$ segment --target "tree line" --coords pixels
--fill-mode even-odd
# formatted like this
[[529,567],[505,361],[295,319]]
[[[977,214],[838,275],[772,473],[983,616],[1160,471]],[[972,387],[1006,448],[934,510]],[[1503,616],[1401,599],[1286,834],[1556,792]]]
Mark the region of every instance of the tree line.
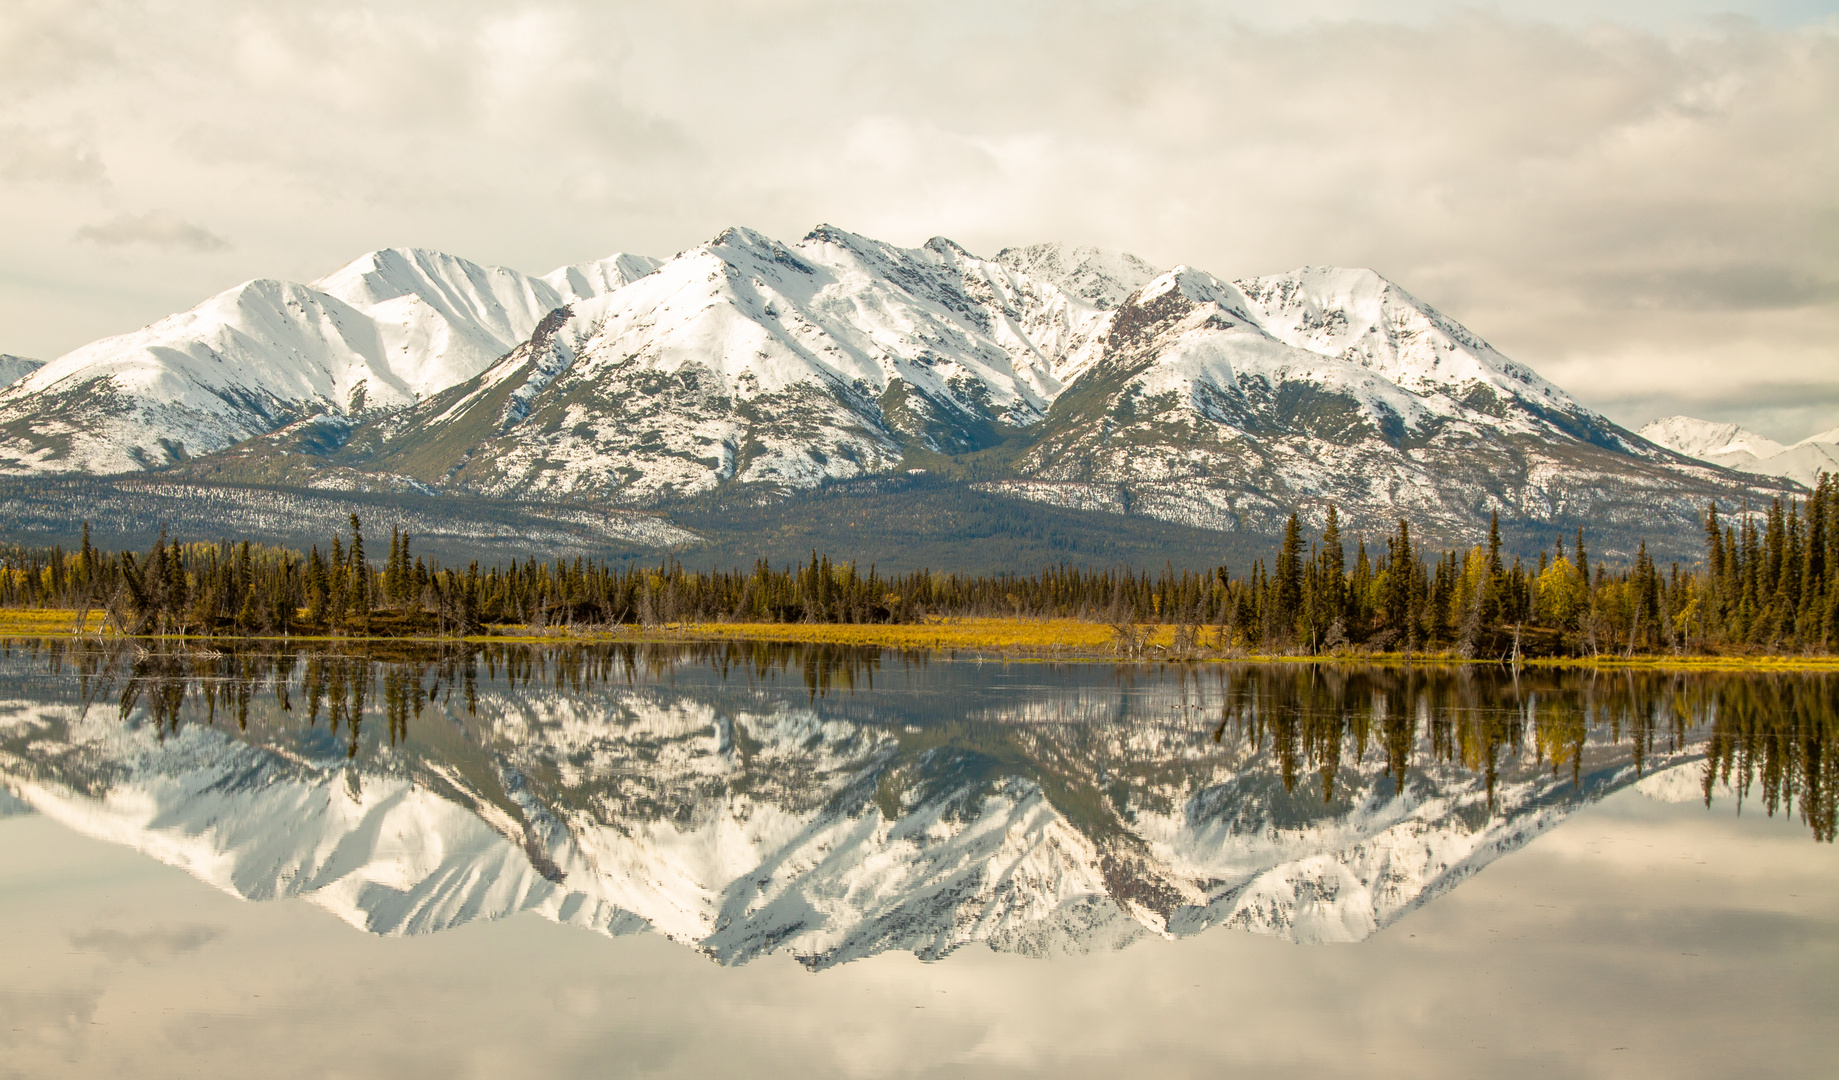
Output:
[[1616,566],[1591,555],[1582,529],[1528,560],[1503,556],[1497,519],[1484,542],[1466,550],[1431,551],[1416,541],[1406,520],[1377,544],[1344,537],[1333,506],[1320,533],[1305,540],[1300,518],[1292,514],[1276,554],[1235,574],[1225,565],[1206,572],[1055,566],[1036,573],[963,574],[926,570],[886,575],[813,552],[808,563],[698,572],[669,557],[652,567],[592,559],[446,567],[413,554],[411,535],[393,529],[386,558],[371,559],[359,519],[305,555],[253,542],[177,543],[162,534],[149,553],[105,552],[91,545],[87,523],[80,549],[0,549],[0,606],[104,611],[110,627],[133,635],[457,635],[506,626],[583,628],[704,622],[909,623],[940,616],[1066,617],[1105,621],[1116,627],[1120,651],[1146,652],[1150,626],[1173,625],[1176,651],[1439,652],[1474,658],[1670,652],[1831,652],[1839,631],[1839,486],[1823,475],[1808,500],[1776,501],[1764,509],[1707,507],[1704,558],[1692,566],[1657,566],[1642,543],[1633,560]]

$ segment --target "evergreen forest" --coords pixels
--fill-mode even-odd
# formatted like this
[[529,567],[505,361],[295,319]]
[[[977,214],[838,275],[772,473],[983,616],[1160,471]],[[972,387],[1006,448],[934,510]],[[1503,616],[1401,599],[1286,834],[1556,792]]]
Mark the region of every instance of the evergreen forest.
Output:
[[86,524],[80,548],[0,548],[0,606],[76,611],[80,620],[98,610],[115,633],[161,636],[260,635],[445,636],[505,627],[592,629],[722,622],[900,624],[944,617],[1075,618],[1110,624],[1120,654],[1149,655],[1149,627],[1174,626],[1173,649],[1183,655],[1269,653],[1436,653],[1474,659],[1679,653],[1831,653],[1839,632],[1839,484],[1824,476],[1807,500],[1777,500],[1765,509],[1706,507],[1703,558],[1690,566],[1656,564],[1642,544],[1632,562],[1616,565],[1592,559],[1585,531],[1554,539],[1535,561],[1503,558],[1498,522],[1485,542],[1466,550],[1430,551],[1415,541],[1405,521],[1379,545],[1344,537],[1332,506],[1320,533],[1308,536],[1294,513],[1275,553],[1244,566],[1194,570],[1054,566],[1035,573],[968,574],[924,569],[890,575],[814,552],[800,564],[696,572],[669,557],[652,567],[585,559],[448,567],[414,553],[412,536],[395,529],[380,560],[358,517],[306,553],[250,542],[178,543],[161,536],[147,553],[102,551],[91,544]]

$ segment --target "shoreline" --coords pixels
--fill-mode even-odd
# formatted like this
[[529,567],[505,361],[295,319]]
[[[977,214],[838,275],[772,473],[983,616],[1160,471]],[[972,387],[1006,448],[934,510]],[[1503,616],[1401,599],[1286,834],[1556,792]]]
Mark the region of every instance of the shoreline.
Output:
[[[909,624],[762,623],[694,623],[649,628],[591,629],[509,627],[467,636],[246,635],[232,634],[130,637],[103,633],[103,613],[91,611],[82,630],[76,628],[77,610],[0,610],[0,638],[159,642],[176,645],[239,642],[330,643],[362,646],[469,644],[682,644],[747,642],[927,651],[938,654],[974,653],[977,658],[1006,662],[1159,663],[1205,664],[1226,663],[1366,665],[1401,667],[1513,666],[1506,657],[1459,657],[1446,652],[1337,652],[1302,654],[1267,653],[1200,647],[1185,655],[1172,652],[1174,625],[1146,625],[1143,655],[1125,656],[1116,653],[1112,626],[1078,619],[952,618]],[[1839,656],[1747,655],[1675,655],[1521,657],[1520,668],[1576,668],[1601,670],[1802,671],[1839,671]]]

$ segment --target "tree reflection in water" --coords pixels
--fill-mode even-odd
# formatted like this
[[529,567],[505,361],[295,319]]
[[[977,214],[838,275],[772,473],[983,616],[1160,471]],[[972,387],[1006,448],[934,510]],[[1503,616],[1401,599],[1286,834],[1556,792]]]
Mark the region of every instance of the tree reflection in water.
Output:
[[[1818,840],[1834,840],[1839,684],[1828,674],[1565,670],[1303,664],[999,665],[1014,688],[1005,695],[946,672],[987,665],[937,663],[929,653],[775,643],[389,646],[359,651],[292,645],[234,650],[146,651],[125,643],[12,641],[4,652],[56,676],[73,675],[84,708],[111,699],[122,721],[171,735],[188,723],[228,728],[257,743],[305,731],[339,737],[347,761],[405,743],[431,706],[482,747],[498,737],[480,710],[480,686],[586,696],[611,687],[667,686],[794,690],[827,713],[898,728],[905,741],[934,754],[956,742],[1025,773],[1077,776],[1083,754],[1094,790],[1125,787],[1202,752],[1202,739],[1148,768],[1110,737],[1040,737],[1046,727],[1162,723],[1171,710],[1205,733],[1218,752],[1240,762],[1259,758],[1276,769],[1287,795],[1303,789],[1332,807],[1345,769],[1374,761],[1397,791],[1415,768],[1452,767],[1484,778],[1490,811],[1500,777],[1538,767],[1580,783],[1585,770],[1626,761],[1640,774],[1657,757],[1697,748],[1704,756],[1703,791],[1708,806],[1721,784],[1773,814],[1797,812]],[[941,682],[932,694],[896,698],[893,707],[850,708],[873,700],[878,675],[885,687],[911,688]]]
[[899,947],[935,959],[970,941],[1029,955],[1116,947],[1149,933],[1180,937],[1225,925],[1310,942],[1361,940],[1564,820],[1575,808],[1651,776],[1661,798],[1759,801],[1768,814],[1797,815],[1822,842],[1834,839],[1835,679],[1828,675],[1322,665],[996,663],[928,654],[764,643],[399,645],[365,653],[305,645],[149,652],[124,643],[51,641],[0,645],[0,785],[82,829],[139,847],[251,899],[305,894],[374,933],[421,933],[525,910],[611,934],[651,928],[730,964],[785,949],[815,969]]

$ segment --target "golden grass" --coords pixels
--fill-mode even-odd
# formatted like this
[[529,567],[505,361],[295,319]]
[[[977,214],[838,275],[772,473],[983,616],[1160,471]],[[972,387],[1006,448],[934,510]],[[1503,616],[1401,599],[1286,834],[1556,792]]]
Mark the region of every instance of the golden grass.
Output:
[[1075,619],[964,618],[931,620],[913,624],[798,624],[696,623],[666,628],[666,636],[710,640],[762,641],[941,650],[981,650],[1046,654],[1110,652],[1113,632],[1109,626]]
[[1839,656],[1796,656],[1774,655],[1750,656],[1683,656],[1664,656],[1545,658],[1521,662],[1526,667],[1583,667],[1601,669],[1664,669],[1724,671],[1839,671]]
[[0,636],[74,636],[79,633],[100,633],[105,623],[105,614],[99,610],[89,611],[83,625],[78,627],[79,612],[74,609],[0,609]]
[[[512,626],[465,638],[468,642],[537,643],[743,641],[994,653],[1017,659],[1118,659],[1111,625],[1076,619],[992,618],[932,618],[915,624],[858,624],[688,623],[649,628],[630,627],[609,631]],[[1839,671],[1839,656],[1606,656],[1524,659],[1523,667],[1534,668],[1653,669],[1720,671]],[[1498,660],[1466,661],[1450,653],[1399,653],[1269,654],[1243,650],[1221,653],[1216,629],[1203,627],[1195,660],[1204,662],[1335,663],[1442,666]],[[75,637],[78,612],[71,609],[0,609],[0,637]],[[1176,627],[1143,626],[1146,660],[1170,660]],[[297,636],[293,640],[405,642],[417,640],[449,641],[453,638],[326,638]],[[105,619],[101,611],[90,611],[82,632],[101,633]]]

